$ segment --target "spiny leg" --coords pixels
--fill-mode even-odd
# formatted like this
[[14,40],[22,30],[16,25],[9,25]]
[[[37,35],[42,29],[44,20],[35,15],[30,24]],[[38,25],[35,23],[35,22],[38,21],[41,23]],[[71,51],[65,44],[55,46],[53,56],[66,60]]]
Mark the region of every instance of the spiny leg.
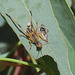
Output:
[[23,37],[27,35],[25,34],[23,35],[19,35]]
[[49,41],[45,39],[41,36],[43,35],[40,35],[38,32],[37,34],[43,41],[47,42]]
[[30,10],[31,18],[31,30],[32,28],[32,12]]
[[30,48],[30,50],[32,46],[31,41],[29,38]]
[[[31,42],[31,39],[29,37],[28,41],[29,39],[30,48],[30,50],[32,46]],[[27,35],[26,34],[24,35],[19,35],[23,37]]]
[[32,12],[30,10],[31,18],[31,31],[33,27],[33,29],[35,33],[36,31],[33,26],[32,21]]
[[25,33],[28,35],[26,31],[22,28],[20,24],[19,24],[12,18],[7,14],[6,14],[11,20],[21,28],[24,32]]
[[38,23],[36,21],[36,29],[34,29],[32,22],[32,12],[30,10],[31,18],[31,29],[33,29],[35,34],[37,33]]

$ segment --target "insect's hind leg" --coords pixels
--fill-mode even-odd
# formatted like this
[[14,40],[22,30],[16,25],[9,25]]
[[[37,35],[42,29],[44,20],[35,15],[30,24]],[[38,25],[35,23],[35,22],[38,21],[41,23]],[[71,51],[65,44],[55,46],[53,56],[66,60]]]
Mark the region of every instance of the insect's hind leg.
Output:
[[7,16],[11,19],[13,23],[19,26],[24,32],[26,35],[26,31],[22,28],[20,24],[17,23],[14,19],[10,17],[11,16],[6,13]]

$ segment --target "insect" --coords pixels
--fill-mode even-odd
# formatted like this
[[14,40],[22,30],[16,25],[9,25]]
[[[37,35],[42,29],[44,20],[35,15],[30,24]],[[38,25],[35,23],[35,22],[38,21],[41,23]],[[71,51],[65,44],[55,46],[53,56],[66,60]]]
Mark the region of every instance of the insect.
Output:
[[43,41],[47,42],[47,40],[43,38],[40,34],[41,33],[37,33],[37,29],[38,23],[36,21],[36,30],[33,26],[32,21],[32,12],[30,10],[31,18],[31,23],[28,23],[26,32],[23,28],[22,28],[20,24],[19,24],[7,14],[6,15],[16,24],[14,25],[18,25],[24,32],[24,35],[20,35],[20,36],[25,37],[26,36],[29,41],[30,45],[30,50],[32,46],[31,42],[32,43],[34,43],[35,44],[37,48],[42,48],[42,43],[40,41],[40,37]]

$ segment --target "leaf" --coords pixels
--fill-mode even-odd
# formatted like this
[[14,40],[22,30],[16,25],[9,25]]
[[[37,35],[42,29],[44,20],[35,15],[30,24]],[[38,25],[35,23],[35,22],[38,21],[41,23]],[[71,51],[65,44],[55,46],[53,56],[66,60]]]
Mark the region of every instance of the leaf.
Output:
[[[66,47],[64,43],[64,40],[61,38],[63,38],[60,30],[58,21],[56,20],[53,12],[53,8],[52,8],[50,0],[24,0],[26,1],[22,0],[1,0],[0,3],[0,9],[1,13],[5,18],[11,27],[15,32],[20,40],[27,50],[29,54],[35,58],[35,59],[38,58],[43,57],[41,56],[47,55],[51,56],[57,64],[61,75],[71,75],[71,73],[68,62],[67,55],[67,51]],[[18,30],[19,26],[18,29],[13,23],[5,14],[6,13],[10,15],[14,20],[20,24],[25,31],[26,31],[28,21],[29,23],[30,21],[30,15],[29,10],[31,10],[33,14],[33,24],[35,27],[36,21],[37,21],[39,25],[38,26],[40,26],[42,24],[44,24],[49,31],[48,34],[48,38],[49,44],[46,45],[44,41],[40,40],[44,45],[43,45],[41,50],[39,51],[37,51],[37,49],[35,45],[33,43],[32,46],[31,50],[29,50],[30,47],[29,40],[26,39],[26,38],[18,36],[23,34]],[[56,2],[57,2],[57,1],[53,1]],[[59,2],[60,0],[58,1]]]
[[71,8],[72,2],[72,0],[66,0],[66,1]]
[[[52,4],[53,12],[54,12],[56,18],[59,24],[59,26],[60,26],[61,30],[62,30],[65,36],[65,39],[68,47],[68,58],[69,58],[70,65],[73,75],[75,75],[75,60],[74,57],[75,57],[75,19],[74,19],[74,16],[71,10],[67,5],[64,0],[61,0],[61,1],[57,2],[56,3],[55,2],[51,0],[51,4]],[[56,14],[59,13],[59,14]],[[55,3],[55,4],[54,3]],[[59,16],[60,15],[60,16]]]
[[56,62],[54,61],[52,57],[48,56],[44,56],[43,58],[42,56],[42,60],[40,57],[39,62],[41,63],[41,67],[42,65],[44,70],[46,73],[49,73],[49,75],[60,75],[60,73],[57,66]]
[[0,14],[0,19],[1,23],[0,21],[0,27],[4,26],[5,21],[4,20]]
[[1,57],[8,57],[6,56],[10,53],[8,52],[5,53],[1,55],[0,56]]

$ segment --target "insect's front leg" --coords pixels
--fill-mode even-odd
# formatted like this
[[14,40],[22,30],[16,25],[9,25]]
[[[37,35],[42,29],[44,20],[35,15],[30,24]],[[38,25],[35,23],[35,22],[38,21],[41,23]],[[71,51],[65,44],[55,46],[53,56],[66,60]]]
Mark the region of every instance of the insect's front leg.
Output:
[[48,40],[45,38],[39,33],[36,34],[44,41],[48,44]]
[[30,45],[30,50],[32,46],[31,41],[30,39],[29,41]]
[[33,39],[29,37],[28,39],[30,44],[30,50],[32,46],[31,41],[34,43],[35,43]]
[[38,26],[38,22],[36,22],[36,29],[34,29],[33,25],[32,27],[33,29],[35,34],[37,35]]
[[[36,31],[34,27],[33,28],[32,19],[32,12],[30,10],[31,18],[31,25],[30,23],[31,27],[31,29],[35,34],[36,32]],[[37,24],[37,23],[36,22],[36,24]]]

